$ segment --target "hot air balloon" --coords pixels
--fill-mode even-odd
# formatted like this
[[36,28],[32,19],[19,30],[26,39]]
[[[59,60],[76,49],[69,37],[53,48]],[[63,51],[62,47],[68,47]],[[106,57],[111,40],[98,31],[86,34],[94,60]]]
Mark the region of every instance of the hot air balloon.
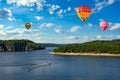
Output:
[[30,23],[26,23],[25,25],[26,29],[30,29],[31,25]]
[[101,21],[100,23],[100,27],[104,32],[108,27],[108,22],[106,21]]
[[87,20],[91,13],[91,11],[90,7],[86,6],[81,6],[79,7],[78,7],[76,12],[77,12],[78,17],[83,21],[81,22],[85,22]]

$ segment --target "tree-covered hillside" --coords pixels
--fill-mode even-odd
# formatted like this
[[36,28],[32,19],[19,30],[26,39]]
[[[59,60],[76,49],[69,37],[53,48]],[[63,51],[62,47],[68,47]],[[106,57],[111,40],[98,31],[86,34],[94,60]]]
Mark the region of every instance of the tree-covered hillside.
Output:
[[65,45],[68,45],[66,44],[60,44],[48,43],[39,43],[46,47],[57,47]]
[[75,53],[91,53],[89,52],[96,53],[108,53],[113,54],[111,53],[120,54],[120,40],[113,40],[111,41],[96,41],[88,42],[80,44],[73,44],[69,45],[61,46],[55,49],[54,48],[54,52],[61,52],[66,53],[64,52],[72,53],[70,52]]
[[39,44],[37,44],[29,40],[0,40],[0,52],[9,51],[7,52],[21,51],[27,51],[36,50],[45,49],[45,47],[43,45]]

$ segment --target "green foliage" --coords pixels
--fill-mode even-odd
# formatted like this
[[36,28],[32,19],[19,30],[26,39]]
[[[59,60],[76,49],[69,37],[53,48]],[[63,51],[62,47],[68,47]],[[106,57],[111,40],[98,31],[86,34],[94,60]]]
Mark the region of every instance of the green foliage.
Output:
[[48,43],[40,43],[46,47],[58,47],[64,45],[67,45],[65,44],[60,44]]
[[54,52],[68,52],[71,53],[69,52],[78,53],[90,53],[88,52],[95,53],[107,53],[114,54],[112,53],[116,54],[120,54],[120,40],[113,40],[111,41],[96,41],[88,42],[80,44],[73,44],[69,45],[61,46],[55,49],[54,48]]
[[27,51],[34,50],[45,49],[45,47],[43,45],[39,44],[37,44],[29,40],[0,40],[0,45],[1,51],[0,49],[1,53],[3,51]]

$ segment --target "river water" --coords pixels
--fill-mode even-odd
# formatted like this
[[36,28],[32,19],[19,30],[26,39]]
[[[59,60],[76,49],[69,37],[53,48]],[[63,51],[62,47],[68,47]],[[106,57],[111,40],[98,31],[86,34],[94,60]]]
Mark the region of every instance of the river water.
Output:
[[[44,50],[40,50],[28,52],[14,52],[0,53],[0,80],[120,80],[120,57],[98,57],[80,56],[61,56],[49,54],[49,52],[53,52],[53,48],[47,48]],[[43,64],[50,61],[51,65],[45,65]],[[29,72],[26,71],[28,68]]]

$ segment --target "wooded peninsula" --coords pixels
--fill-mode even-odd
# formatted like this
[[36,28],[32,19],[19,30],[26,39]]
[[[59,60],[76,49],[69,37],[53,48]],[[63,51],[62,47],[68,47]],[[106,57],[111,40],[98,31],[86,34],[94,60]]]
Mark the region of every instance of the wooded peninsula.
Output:
[[81,55],[86,54],[84,55],[95,54],[107,54],[105,55],[112,54],[120,54],[120,39],[116,40],[106,41],[98,41],[100,40],[94,41],[83,43],[79,44],[81,43],[75,44],[71,44],[58,47],[54,49],[54,53],[52,54],[58,54],[56,53],[63,55]]

